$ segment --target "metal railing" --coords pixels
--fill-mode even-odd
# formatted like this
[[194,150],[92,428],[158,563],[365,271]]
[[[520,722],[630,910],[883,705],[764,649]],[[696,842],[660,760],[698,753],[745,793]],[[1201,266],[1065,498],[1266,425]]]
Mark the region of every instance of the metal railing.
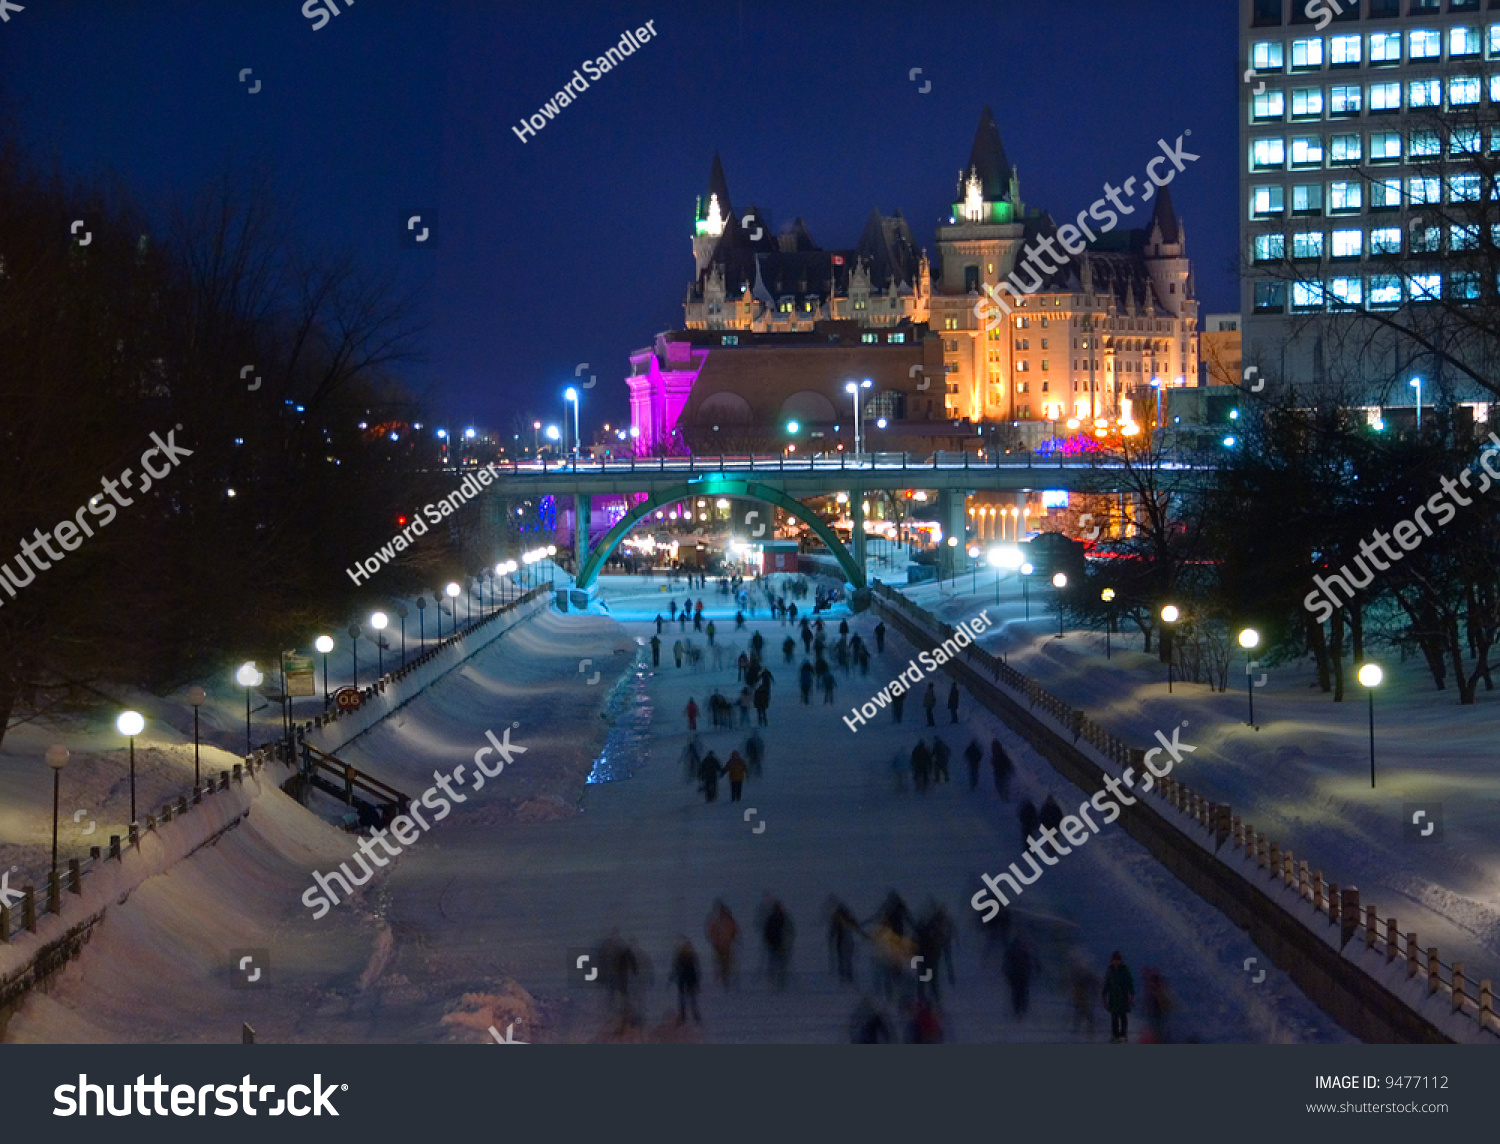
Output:
[[[929,455],[878,452],[854,454],[842,452],[832,456],[726,455],[685,457],[629,458],[617,460],[571,460],[523,462],[516,460],[494,466],[498,474],[525,475],[603,475],[641,473],[828,472],[861,471],[900,472],[1036,470],[1112,471],[1127,468],[1123,463],[1087,460],[1036,461],[1030,452],[1021,460],[1007,460],[1008,454],[995,453],[991,459],[966,452],[935,452]],[[1165,470],[1215,472],[1218,466],[1180,462],[1162,462],[1153,467]]]
[[[79,895],[83,894],[83,881],[108,861],[122,861],[126,852],[139,848],[143,837],[188,814],[207,796],[226,791],[264,767],[264,760],[249,760],[219,773],[218,777],[193,788],[191,796],[183,795],[163,805],[159,813],[146,815],[143,829],[134,823],[126,838],[112,834],[107,847],[92,847],[86,859],[73,858],[53,876],[51,869],[41,878],[27,877],[20,889],[21,899],[14,904],[0,903],[0,942],[8,942],[21,931],[36,932],[40,919],[49,915],[62,917],[65,894]],[[40,897],[34,887],[39,882],[45,886],[45,897]]]

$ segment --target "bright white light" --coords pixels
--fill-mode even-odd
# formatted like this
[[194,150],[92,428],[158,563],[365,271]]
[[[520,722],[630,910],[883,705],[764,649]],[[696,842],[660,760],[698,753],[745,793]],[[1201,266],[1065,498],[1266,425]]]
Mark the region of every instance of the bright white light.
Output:
[[1179,609],[1173,605],[1167,605],[1162,608],[1160,615],[1163,621],[1170,623],[1176,622],[1179,618],[1180,614]]
[[450,582],[445,588],[445,593],[451,598],[455,598],[461,594],[461,587],[455,582]]
[[877,427],[882,429],[886,428],[888,423],[886,418],[882,417],[876,420]]
[[1053,587],[1060,589],[1066,587],[1068,581],[1066,574],[1059,572],[1052,579]]
[[847,492],[841,492],[836,493],[836,502],[839,504],[847,504],[849,500],[849,496]]
[[986,561],[993,567],[1010,569],[1014,570],[1022,566],[1022,553],[1018,548],[1011,546],[999,546],[989,550]]
[[980,553],[980,549],[976,546],[970,546],[967,550],[967,554],[970,559],[973,559],[978,557]]
[[116,724],[117,730],[126,737],[132,737],[141,733],[145,725],[144,717],[140,713],[133,710],[126,710],[117,717]]
[[331,652],[335,646],[332,638],[325,635],[317,637],[315,641],[315,648],[319,653],[327,654]]
[[1247,649],[1252,649],[1259,645],[1260,639],[1260,635],[1255,629],[1247,628],[1240,632],[1238,637],[1238,641],[1241,647]]
[[545,552],[547,556],[552,556],[556,554],[556,546],[552,545],[547,545]]
[[227,496],[231,498],[236,497],[236,492],[232,487],[227,490]]
[[719,498],[716,502],[716,507],[721,510],[729,509],[730,503],[726,498]]
[[253,687],[258,685],[263,681],[263,677],[253,662],[246,662],[237,671],[235,676],[236,682],[245,687]]
[[448,435],[445,429],[440,428],[436,432],[436,436],[441,439],[446,439]]
[[566,400],[577,403],[578,399],[578,391],[570,385],[565,391],[564,395]]
[[473,439],[476,435],[475,429],[471,428],[467,428],[465,431],[465,437],[468,439]]
[[546,437],[550,440],[556,441],[560,439],[560,433],[557,425],[548,425],[545,432]]
[[1022,575],[1031,575],[1034,571],[1034,565],[1029,562],[1023,562],[1020,566],[1020,571]]
[[1227,448],[1233,448],[1237,442],[1235,437],[1231,435],[1232,436],[1226,436],[1223,440],[1223,445]]
[[1359,668],[1358,679],[1361,684],[1368,688],[1373,688],[1381,684],[1383,677],[1383,671],[1377,664],[1367,663]]
[[370,617],[370,625],[377,631],[384,630],[388,625],[388,618],[386,614],[376,610]]

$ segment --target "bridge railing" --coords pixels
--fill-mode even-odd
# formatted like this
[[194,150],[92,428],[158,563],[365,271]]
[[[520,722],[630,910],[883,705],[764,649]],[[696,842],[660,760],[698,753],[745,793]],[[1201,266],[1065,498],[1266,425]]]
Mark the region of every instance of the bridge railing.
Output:
[[[703,455],[692,457],[635,457],[616,460],[512,461],[498,472],[514,475],[597,475],[630,474],[779,473],[876,472],[1031,471],[1035,470],[1110,471],[1126,468],[1121,462],[1095,458],[1040,461],[1032,452],[1018,456],[998,452],[987,458],[965,452],[938,452],[926,454],[876,452],[813,457],[777,455]],[[1186,462],[1160,462],[1152,468],[1187,471],[1214,471],[1216,466]]]

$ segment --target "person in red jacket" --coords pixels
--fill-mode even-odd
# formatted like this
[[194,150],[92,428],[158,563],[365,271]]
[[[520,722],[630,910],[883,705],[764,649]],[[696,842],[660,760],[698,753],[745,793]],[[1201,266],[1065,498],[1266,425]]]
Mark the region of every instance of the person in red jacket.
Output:
[[699,709],[695,701],[691,697],[686,707],[685,712],[689,725],[690,731],[696,731],[696,725]]

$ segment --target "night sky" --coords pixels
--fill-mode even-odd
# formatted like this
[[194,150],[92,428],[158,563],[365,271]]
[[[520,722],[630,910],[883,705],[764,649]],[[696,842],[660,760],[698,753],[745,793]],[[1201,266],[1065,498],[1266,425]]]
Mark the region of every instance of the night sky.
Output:
[[[992,104],[1025,201],[1060,218],[1086,208],[1110,184],[1141,173],[1158,145],[1192,128],[1187,150],[1203,156],[1172,184],[1205,314],[1238,307],[1232,264],[1237,242],[1236,4],[1187,0],[1015,0],[986,4],[631,3],[527,4],[357,0],[315,33],[298,0],[168,2],[30,0],[0,28],[0,113],[34,153],[71,175],[117,177],[152,210],[229,170],[265,167],[306,243],[353,247],[367,267],[397,266],[420,291],[429,324],[409,381],[452,421],[510,431],[515,415],[561,418],[561,390],[584,361],[599,381],[583,401],[585,428],[625,418],[628,353],[679,324],[690,274],[693,209],[718,149],[737,211],[759,205],[778,229],[800,215],[821,247],[853,246],[872,207],[902,212],[931,256],[983,105]],[[510,129],[545,103],[580,66],[650,19],[658,34],[523,144]],[[398,231],[409,212],[438,209],[437,249],[402,247]]]

